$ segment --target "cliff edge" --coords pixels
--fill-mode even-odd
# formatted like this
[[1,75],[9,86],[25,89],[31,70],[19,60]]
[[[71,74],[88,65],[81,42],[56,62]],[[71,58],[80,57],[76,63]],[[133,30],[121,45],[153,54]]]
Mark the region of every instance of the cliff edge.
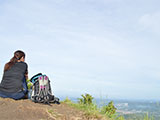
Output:
[[54,104],[48,105],[37,103],[32,102],[32,101],[27,99],[23,100],[15,100],[7,98],[0,98],[0,120],[96,120],[96,118],[88,118],[83,111],[78,110],[64,103],[59,104],[61,105]]

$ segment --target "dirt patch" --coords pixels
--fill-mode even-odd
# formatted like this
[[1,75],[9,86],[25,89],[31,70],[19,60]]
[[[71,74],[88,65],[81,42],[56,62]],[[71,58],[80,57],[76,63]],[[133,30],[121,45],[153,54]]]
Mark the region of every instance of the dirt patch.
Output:
[[33,102],[29,100],[17,100],[17,101],[12,99],[6,98],[0,98],[0,120],[88,120],[88,118],[85,118],[84,112],[81,111],[69,106],[68,105],[63,103],[59,105],[55,104],[47,105],[36,103]]
[[7,99],[0,98],[0,119],[5,120],[34,120],[46,119],[50,119],[49,115],[47,114],[47,110],[45,106],[44,105],[36,104],[32,102],[29,100],[21,100],[17,101],[10,99],[7,98]]

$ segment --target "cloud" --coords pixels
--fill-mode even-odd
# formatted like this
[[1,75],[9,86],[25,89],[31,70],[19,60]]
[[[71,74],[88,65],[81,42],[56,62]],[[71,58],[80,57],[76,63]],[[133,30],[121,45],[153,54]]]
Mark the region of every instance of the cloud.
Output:
[[[71,95],[81,94],[83,92],[90,92],[97,95],[100,93],[105,94],[109,93],[113,96],[126,96],[130,94],[125,91],[132,90],[133,93],[137,84],[140,84],[146,89],[145,85],[150,83],[154,86],[159,78],[159,66],[160,57],[158,57],[157,51],[159,51],[159,42],[155,40],[151,39],[153,34],[144,34],[143,30],[158,30],[159,13],[149,14],[145,14],[141,12],[134,11],[135,9],[134,5],[130,7],[131,3],[124,2],[123,0],[102,0],[98,1],[94,0],[72,1],[74,0],[63,1],[65,0],[55,1],[50,0],[44,1],[22,1],[18,0],[1,4],[0,10],[2,14],[0,14],[0,33],[1,45],[0,49],[1,53],[1,59],[0,64],[3,65],[12,57],[14,50],[21,49],[26,52],[27,58],[26,60],[29,66],[29,75],[32,76],[38,72],[42,72],[46,74],[50,77],[54,91],[64,95],[68,93]],[[143,29],[140,33],[135,32],[134,26]],[[138,27],[134,20],[140,15]],[[123,91],[119,92],[123,87]],[[141,37],[138,35],[142,33]],[[137,91],[142,89],[139,88]]]
[[159,33],[160,29],[160,21],[159,23],[160,19],[160,12],[156,12],[154,13],[146,14],[140,17],[139,22],[140,24],[143,28],[144,29],[148,31],[152,31],[156,33]]

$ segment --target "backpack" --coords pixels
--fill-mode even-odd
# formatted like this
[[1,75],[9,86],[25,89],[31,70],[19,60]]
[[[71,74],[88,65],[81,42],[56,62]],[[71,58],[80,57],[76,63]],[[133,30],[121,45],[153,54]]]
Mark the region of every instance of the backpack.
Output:
[[50,81],[48,77],[48,76],[41,74],[43,73],[39,73],[35,75],[29,80],[33,83],[31,95],[31,100],[36,103],[47,103],[45,104],[53,103],[60,104],[59,99],[60,98],[58,98],[53,95],[52,94],[51,88]]

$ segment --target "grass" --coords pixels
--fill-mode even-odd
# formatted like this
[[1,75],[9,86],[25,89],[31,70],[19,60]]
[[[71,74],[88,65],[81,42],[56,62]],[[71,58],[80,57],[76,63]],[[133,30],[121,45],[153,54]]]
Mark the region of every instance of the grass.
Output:
[[93,104],[89,104],[89,105],[86,104],[74,103],[70,100],[67,98],[63,101],[61,102],[64,103],[65,103],[75,108],[83,111],[84,112],[84,116],[88,119],[92,119],[92,118],[97,119],[110,120],[114,120],[110,118],[109,118],[103,114],[101,114],[99,108],[98,109],[97,105]]
[[61,115],[57,113],[52,109],[49,109],[47,112],[51,118],[56,119],[60,117],[61,117]]
[[[119,116],[115,114],[117,113],[112,114],[112,116],[111,118],[109,114],[108,116],[108,112],[111,113],[109,112],[114,112],[112,111],[116,109],[109,110],[106,112],[103,111],[104,107],[106,111],[109,108],[111,108],[111,106],[114,107],[114,105],[109,106],[109,103],[107,108],[107,106],[103,106],[100,108],[99,109],[95,103],[94,105],[91,101],[91,104],[84,104],[82,101],[84,100],[79,100],[81,101],[77,103],[73,103],[70,99],[66,98],[63,102],[62,100],[62,103],[65,103],[75,108],[83,111],[86,118],[88,119],[92,119],[92,118],[96,119],[107,120],[124,120],[126,119],[122,116]],[[153,115],[151,118],[148,114],[147,112],[144,117],[141,118],[141,120],[154,120],[154,119]],[[128,119],[132,120],[134,119],[130,118]],[[112,102],[111,100],[110,104]]]
[[151,117],[150,118],[147,112],[145,116],[144,119],[145,120],[154,120],[154,117],[153,116]]

